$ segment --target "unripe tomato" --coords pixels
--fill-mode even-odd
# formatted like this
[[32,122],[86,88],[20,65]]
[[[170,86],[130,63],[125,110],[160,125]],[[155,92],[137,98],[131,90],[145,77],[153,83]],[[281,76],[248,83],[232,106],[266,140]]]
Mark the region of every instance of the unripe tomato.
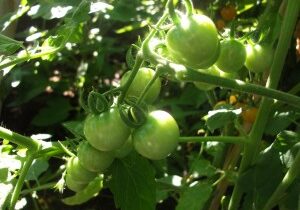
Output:
[[132,141],[132,137],[130,136],[126,142],[118,149],[114,150],[114,155],[115,157],[120,159],[125,157],[131,152],[133,148]]
[[130,129],[123,121],[120,116],[119,112],[117,108],[111,108],[111,109],[99,115],[94,115],[92,114],[87,117],[84,124],[84,134],[88,142],[95,148],[101,151],[111,151],[120,148],[125,142],[128,138],[130,134]]
[[[208,91],[213,89],[217,86],[203,82],[194,82],[195,86],[199,89],[204,91]],[[198,71],[212,75],[216,76],[220,76],[220,73],[216,66],[213,66],[207,69],[199,70]]]
[[216,63],[216,66],[221,70],[228,73],[235,73],[239,71],[243,66],[245,62],[246,58],[246,50],[244,45],[240,42],[234,39],[229,39],[231,40],[225,40],[221,42],[220,47],[220,54],[218,59]]
[[137,152],[143,156],[150,159],[154,160],[158,160],[166,158],[178,145],[179,133],[179,129],[177,124],[174,118],[168,113],[164,111],[157,110],[149,113],[146,122],[140,127],[134,131],[132,137],[134,146]]
[[[139,97],[146,86],[150,80],[154,77],[155,71],[149,68],[140,68],[137,73],[127,92],[127,96],[130,96]],[[150,88],[145,96],[144,100],[148,103],[152,103],[156,100],[159,95],[161,87],[161,82],[159,78],[157,78]],[[121,86],[125,84],[129,77],[132,71],[127,71],[123,76],[121,80]]]
[[268,70],[271,66],[273,58],[273,49],[270,47],[266,46],[262,46],[258,44],[254,45],[247,44],[249,45],[246,46],[247,56],[245,64],[245,65],[249,71],[256,73],[261,73]]
[[107,168],[110,166],[114,159],[113,153],[111,152],[106,152],[98,150],[93,147],[86,141],[84,141],[79,145],[78,149],[78,153],[77,155],[81,166],[90,171],[95,172],[102,172]]
[[239,79],[239,75],[237,73],[231,72],[233,73],[224,72],[220,70],[219,69],[220,77],[231,79]]
[[214,64],[218,57],[219,53],[219,44],[218,33],[216,28],[212,20],[208,17],[204,15],[194,14],[194,15],[182,17],[180,24],[174,26],[167,32],[166,39],[166,45],[168,50],[172,57],[176,62],[195,69],[204,69],[209,67]]
[[94,179],[96,175],[96,173],[89,171],[80,165],[78,157],[71,157],[68,161],[66,170],[68,175],[76,182],[79,184],[83,184],[81,185],[88,183]]
[[228,5],[224,7],[223,7],[220,12],[222,18],[227,21],[231,21],[231,20],[235,19],[237,13],[236,12],[235,6],[233,5]]
[[79,192],[83,190],[88,184],[89,183],[84,183],[84,184],[76,182],[77,181],[73,180],[70,174],[67,174],[65,180],[66,186],[71,190],[75,192]]

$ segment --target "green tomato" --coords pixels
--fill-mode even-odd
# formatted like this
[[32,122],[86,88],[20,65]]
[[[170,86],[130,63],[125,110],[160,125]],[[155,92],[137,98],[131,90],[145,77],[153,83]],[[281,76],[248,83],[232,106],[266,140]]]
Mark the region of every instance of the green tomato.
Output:
[[218,57],[220,49],[218,48],[220,47],[217,30],[212,20],[208,17],[204,15],[195,14],[190,16],[186,16],[181,19],[181,23],[172,27],[167,33],[166,38],[166,45],[169,52],[171,56],[176,62],[195,69],[205,69],[209,67],[214,64]]
[[258,44],[254,45],[247,44],[249,45],[246,46],[247,56],[245,64],[245,65],[249,71],[256,73],[261,73],[268,70],[271,66],[273,59],[273,50],[271,47],[267,46],[262,46]]
[[119,148],[125,143],[128,138],[130,134],[130,129],[123,121],[120,116],[119,112],[117,108],[111,108],[111,109],[99,115],[90,115],[86,118],[84,126],[84,134],[88,142],[96,149],[102,151],[111,151]]
[[223,71],[229,73],[235,73],[239,71],[243,66],[245,62],[246,58],[246,50],[244,45],[240,42],[236,40],[232,39],[228,40],[225,40],[221,42],[220,47],[220,54],[218,59],[216,63],[216,66]]
[[86,141],[80,144],[78,148],[78,156],[79,162],[81,166],[90,171],[95,172],[102,172],[107,168],[110,166],[114,159],[113,153],[111,152],[106,152],[98,150],[93,147]]
[[83,184],[81,185],[88,183],[93,180],[96,176],[96,173],[89,171],[83,167],[82,166],[79,162],[79,161],[78,157],[71,157],[68,161],[66,170],[69,175],[72,179],[73,180],[79,184]]
[[[195,86],[199,89],[203,91],[208,91],[213,89],[217,86],[203,82],[194,82]],[[220,74],[219,69],[215,66],[213,66],[207,69],[203,69],[199,70],[198,71],[212,75],[216,76],[220,76]]]
[[[154,77],[155,71],[149,68],[140,68],[137,73],[127,92],[126,96],[133,96],[137,98],[139,97],[150,80]],[[144,100],[148,103],[152,103],[156,100],[159,95],[161,87],[161,82],[159,78],[157,78],[148,91],[145,96]],[[123,86],[127,81],[132,71],[127,71],[123,76],[121,80],[121,86]]]
[[134,131],[132,135],[134,147],[138,153],[147,158],[154,160],[158,160],[166,158],[178,145],[179,133],[179,129],[177,124],[173,117],[168,113],[164,111],[157,110],[149,113],[146,122],[140,127]]
[[89,183],[83,183],[85,184],[79,183],[74,180],[73,179],[70,174],[67,174],[65,180],[66,186],[71,190],[75,192],[79,192],[83,190],[88,184]]
[[132,141],[132,137],[130,136],[127,141],[123,144],[121,148],[117,149],[114,151],[114,155],[115,157],[120,159],[125,157],[131,152],[133,148]]
[[239,74],[237,73],[231,72],[233,73],[224,72],[220,70],[219,71],[220,77],[231,79],[240,79]]

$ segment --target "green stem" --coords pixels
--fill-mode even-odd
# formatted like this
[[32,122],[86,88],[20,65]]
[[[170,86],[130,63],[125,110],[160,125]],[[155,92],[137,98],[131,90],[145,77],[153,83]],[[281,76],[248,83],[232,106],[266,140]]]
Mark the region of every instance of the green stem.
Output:
[[296,107],[300,107],[300,97],[274,89],[270,87],[265,87],[258,85],[253,84],[244,82],[244,81],[218,77],[218,76],[211,75],[201,72],[199,72],[191,70],[181,70],[176,73],[176,76],[179,81],[192,82],[204,82],[227,88],[233,89],[237,91],[255,94],[283,101],[291,105]]
[[142,101],[146,95],[148,91],[149,91],[151,87],[159,76],[160,76],[160,71],[161,73],[159,66],[157,66],[155,73],[152,79],[148,82],[146,86],[143,90],[143,91],[139,97],[137,101],[137,105],[139,105]]
[[[278,43],[275,53],[269,76],[266,87],[275,89],[277,86],[280,79],[281,73],[290,44],[291,39],[298,15],[299,10],[300,2],[298,1],[289,0],[285,13]],[[263,134],[270,112],[270,108],[273,103],[273,101],[267,98],[263,98],[259,109],[257,117],[251,131],[249,135],[250,140],[250,144],[246,145],[244,153],[239,170],[239,174],[243,173],[250,165],[254,163],[258,153],[259,144]],[[237,184],[234,189],[229,205],[229,210],[234,210],[238,209],[241,197],[242,197],[243,189],[241,185]]]
[[21,194],[23,195],[34,192],[35,191],[39,191],[41,190],[53,188],[57,183],[58,182],[50,182],[52,183],[48,183],[41,185],[38,186],[33,188],[23,190],[22,192],[21,190]]
[[178,25],[179,23],[180,25],[180,20],[177,14],[176,13],[174,6],[173,0],[168,0],[167,4],[168,12],[174,24]]
[[36,151],[38,148],[40,144],[39,141],[33,139],[19,134],[9,130],[5,128],[0,126],[0,138],[2,138],[21,146],[24,147],[28,148],[28,150],[31,150]]
[[282,181],[277,187],[275,191],[272,195],[268,200],[263,210],[269,210],[276,205],[278,201],[283,195],[287,189],[298,176],[299,176],[300,172],[300,150],[299,150],[290,168],[287,172]]
[[235,136],[202,136],[182,136],[184,137],[179,137],[179,142],[198,142],[196,143],[205,142],[211,142],[211,141],[227,143],[239,144],[243,144],[248,143],[248,141],[247,137]]
[[189,16],[193,14],[194,10],[193,4],[191,0],[186,0],[184,1],[187,12],[188,17]]
[[124,85],[123,87],[122,85],[122,91],[120,96],[118,100],[118,104],[121,104],[124,100],[127,92],[131,84],[135,77],[143,62],[143,58],[139,52],[136,58],[135,63],[133,67],[132,71],[128,79]]
[[10,66],[15,65],[19,63],[20,63],[34,59],[51,54],[52,54],[59,51],[62,48],[60,47],[47,51],[43,52],[41,52],[29,55],[27,54],[23,56],[17,58],[11,61],[6,62],[2,64],[0,62],[0,70],[1,70]]
[[9,210],[14,210],[15,208],[16,203],[19,197],[19,195],[21,191],[25,179],[29,169],[32,164],[32,163],[35,158],[35,153],[30,153],[27,157],[25,162],[21,169],[19,178],[18,179],[15,187],[13,191],[10,203]]

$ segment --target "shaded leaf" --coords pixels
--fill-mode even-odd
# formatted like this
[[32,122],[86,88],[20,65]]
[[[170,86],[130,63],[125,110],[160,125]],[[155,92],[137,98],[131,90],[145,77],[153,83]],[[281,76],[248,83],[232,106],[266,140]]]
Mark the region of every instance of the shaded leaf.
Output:
[[40,175],[48,169],[49,165],[47,160],[42,158],[38,159],[35,159],[30,167],[30,168],[25,179],[26,180],[37,180]]
[[12,54],[17,51],[17,50],[23,46],[22,42],[18,41],[15,40],[8,37],[4,35],[0,34],[0,54]]
[[136,153],[132,152],[130,155],[123,159],[115,161],[112,166],[112,178],[109,183],[109,189],[113,192],[116,206],[122,210],[151,210],[155,209],[156,199],[156,191],[154,175],[154,171],[152,167],[148,161],[140,156]]
[[212,188],[210,184],[202,183],[191,187],[187,188],[183,193],[178,202],[178,204],[176,208],[176,210],[201,210],[204,208],[205,204],[210,197],[211,191],[212,193]]

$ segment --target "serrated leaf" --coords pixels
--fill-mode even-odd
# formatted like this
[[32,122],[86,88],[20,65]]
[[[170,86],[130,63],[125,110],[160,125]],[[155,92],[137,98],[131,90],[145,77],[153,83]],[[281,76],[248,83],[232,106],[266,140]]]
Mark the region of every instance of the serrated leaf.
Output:
[[37,180],[40,175],[48,169],[49,165],[47,160],[42,158],[38,159],[35,159],[30,167],[30,168],[26,176],[25,180]]
[[217,110],[209,111],[207,116],[205,116],[206,124],[207,125],[209,130],[213,132],[216,129],[221,128],[228,124],[232,122],[241,114],[242,110],[240,109],[231,110],[223,109],[219,109]]
[[112,178],[108,184],[111,191],[113,192],[116,206],[122,210],[151,210],[155,209],[156,199],[156,188],[155,181],[154,170],[148,161],[140,156],[136,153],[132,152],[130,155],[123,159],[117,160],[113,163],[112,168]]
[[68,205],[79,205],[86,202],[92,198],[98,195],[99,191],[102,189],[103,185],[103,181],[102,177],[96,177],[93,181],[88,184],[88,185],[84,190],[77,193],[73,196],[72,196],[62,199],[63,203],[67,204]]
[[12,54],[18,50],[19,48],[23,47],[23,46],[22,42],[18,41],[15,40],[8,37],[4,35],[0,34],[0,54]]
[[179,200],[177,205],[176,210],[202,210],[205,205],[205,204],[210,197],[211,191],[212,193],[212,189],[211,185],[205,183],[201,183],[191,187],[187,188],[182,195]]

